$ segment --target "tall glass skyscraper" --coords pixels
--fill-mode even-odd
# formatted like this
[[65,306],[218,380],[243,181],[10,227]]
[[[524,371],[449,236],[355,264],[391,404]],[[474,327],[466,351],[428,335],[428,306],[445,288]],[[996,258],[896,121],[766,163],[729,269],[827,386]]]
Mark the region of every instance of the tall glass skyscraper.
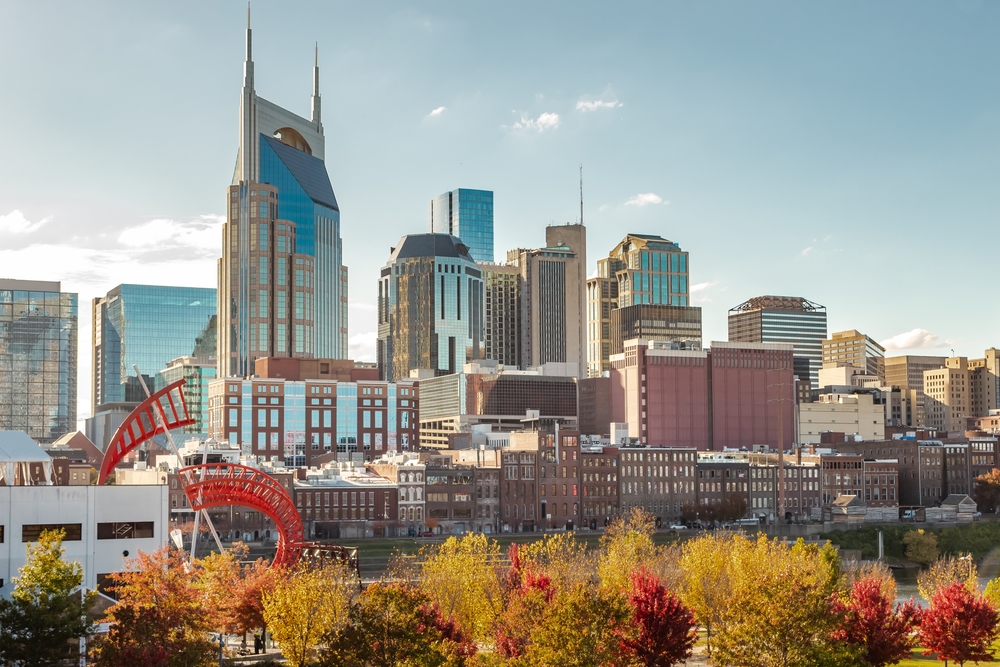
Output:
[[38,442],[49,443],[76,429],[77,401],[78,294],[63,293],[59,282],[27,281],[0,279],[0,430],[22,430]]
[[794,345],[794,371],[799,380],[809,380],[813,389],[819,386],[818,374],[822,366],[822,352],[823,342],[827,337],[827,317],[826,308],[801,297],[775,296],[768,295],[753,298],[731,309],[728,316],[729,342],[790,343]]
[[430,231],[459,237],[468,248],[473,260],[478,263],[494,262],[494,224],[493,191],[466,189],[457,189],[443,194],[431,200],[429,208]]
[[214,358],[216,354],[216,290],[211,288],[196,288],[123,284],[113,288],[106,296],[93,299],[93,406],[95,415],[101,406],[111,403],[137,403],[145,399],[145,395],[134,374],[133,365],[137,365],[151,392],[158,389],[158,375],[172,360],[186,356]]
[[468,248],[456,237],[445,234],[404,235],[381,272],[378,288],[378,331],[377,356],[381,379],[392,382],[407,378],[413,369],[431,370],[438,375],[461,372],[464,364],[483,357],[484,321],[484,295],[482,273],[470,256]]
[[255,360],[262,357],[347,358],[347,270],[343,263],[339,208],[325,165],[325,139],[321,117],[318,58],[314,64],[311,118],[307,119],[257,96],[255,91],[251,31],[248,24],[244,82],[240,106],[240,141],[236,168],[227,198],[227,220],[223,232],[223,252],[219,264],[219,343],[218,368],[220,377],[252,375]]

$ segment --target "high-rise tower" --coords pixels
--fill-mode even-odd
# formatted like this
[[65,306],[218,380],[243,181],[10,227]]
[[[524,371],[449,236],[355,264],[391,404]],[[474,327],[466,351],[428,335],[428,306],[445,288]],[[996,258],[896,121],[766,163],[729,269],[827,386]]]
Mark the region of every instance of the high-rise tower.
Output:
[[339,208],[325,165],[325,139],[321,117],[318,52],[314,63],[310,119],[306,119],[256,95],[251,33],[248,16],[243,88],[240,105],[240,139],[236,167],[227,199],[227,220],[223,232],[223,255],[219,263],[218,365],[220,377],[249,375],[256,357],[347,358],[347,270],[343,263]]
[[767,295],[753,298],[731,309],[728,316],[729,342],[769,343],[773,342],[790,343],[794,344],[794,371],[800,380],[809,380],[812,388],[819,388],[818,376],[822,363],[822,343],[827,337],[827,315],[825,307],[800,297],[778,296]]
[[429,207],[430,233],[442,233],[459,237],[468,248],[471,256],[477,263],[494,263],[494,230],[493,191],[466,189],[462,188],[444,193],[431,200]]

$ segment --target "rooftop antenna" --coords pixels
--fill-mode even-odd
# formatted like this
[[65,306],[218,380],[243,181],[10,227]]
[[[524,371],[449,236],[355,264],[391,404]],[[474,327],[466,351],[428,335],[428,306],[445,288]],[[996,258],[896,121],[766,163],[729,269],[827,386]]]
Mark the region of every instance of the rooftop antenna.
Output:
[[583,215],[584,211],[583,188],[583,175],[582,162],[580,168],[580,224],[583,225],[584,221],[584,217]]

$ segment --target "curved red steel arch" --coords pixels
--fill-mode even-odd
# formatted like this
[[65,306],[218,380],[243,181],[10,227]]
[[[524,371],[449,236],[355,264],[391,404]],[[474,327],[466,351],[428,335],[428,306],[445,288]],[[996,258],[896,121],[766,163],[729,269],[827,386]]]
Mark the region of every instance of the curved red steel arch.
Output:
[[279,533],[273,565],[294,565],[300,558],[304,544],[304,527],[291,495],[277,480],[263,472],[250,467],[231,463],[211,463],[181,468],[178,474],[192,510],[197,511],[213,507],[232,505],[250,507],[262,512],[274,522]]
[[102,461],[98,484],[103,485],[119,463],[131,452],[140,445],[165,431],[156,416],[156,405],[159,401],[167,430],[171,430],[196,423],[195,419],[190,417],[181,386],[185,384],[185,380],[181,379],[162,388],[151,395],[131,412],[118,428],[106,450]]

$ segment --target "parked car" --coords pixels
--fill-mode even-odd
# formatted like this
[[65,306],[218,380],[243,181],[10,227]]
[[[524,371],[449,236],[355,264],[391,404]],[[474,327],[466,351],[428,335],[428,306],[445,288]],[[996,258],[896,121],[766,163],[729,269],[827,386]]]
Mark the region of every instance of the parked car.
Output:
[[669,525],[670,530],[684,530],[687,528],[685,525],[679,524]]
[[425,531],[421,533],[419,533],[419,537],[433,537],[434,535],[432,531]]

